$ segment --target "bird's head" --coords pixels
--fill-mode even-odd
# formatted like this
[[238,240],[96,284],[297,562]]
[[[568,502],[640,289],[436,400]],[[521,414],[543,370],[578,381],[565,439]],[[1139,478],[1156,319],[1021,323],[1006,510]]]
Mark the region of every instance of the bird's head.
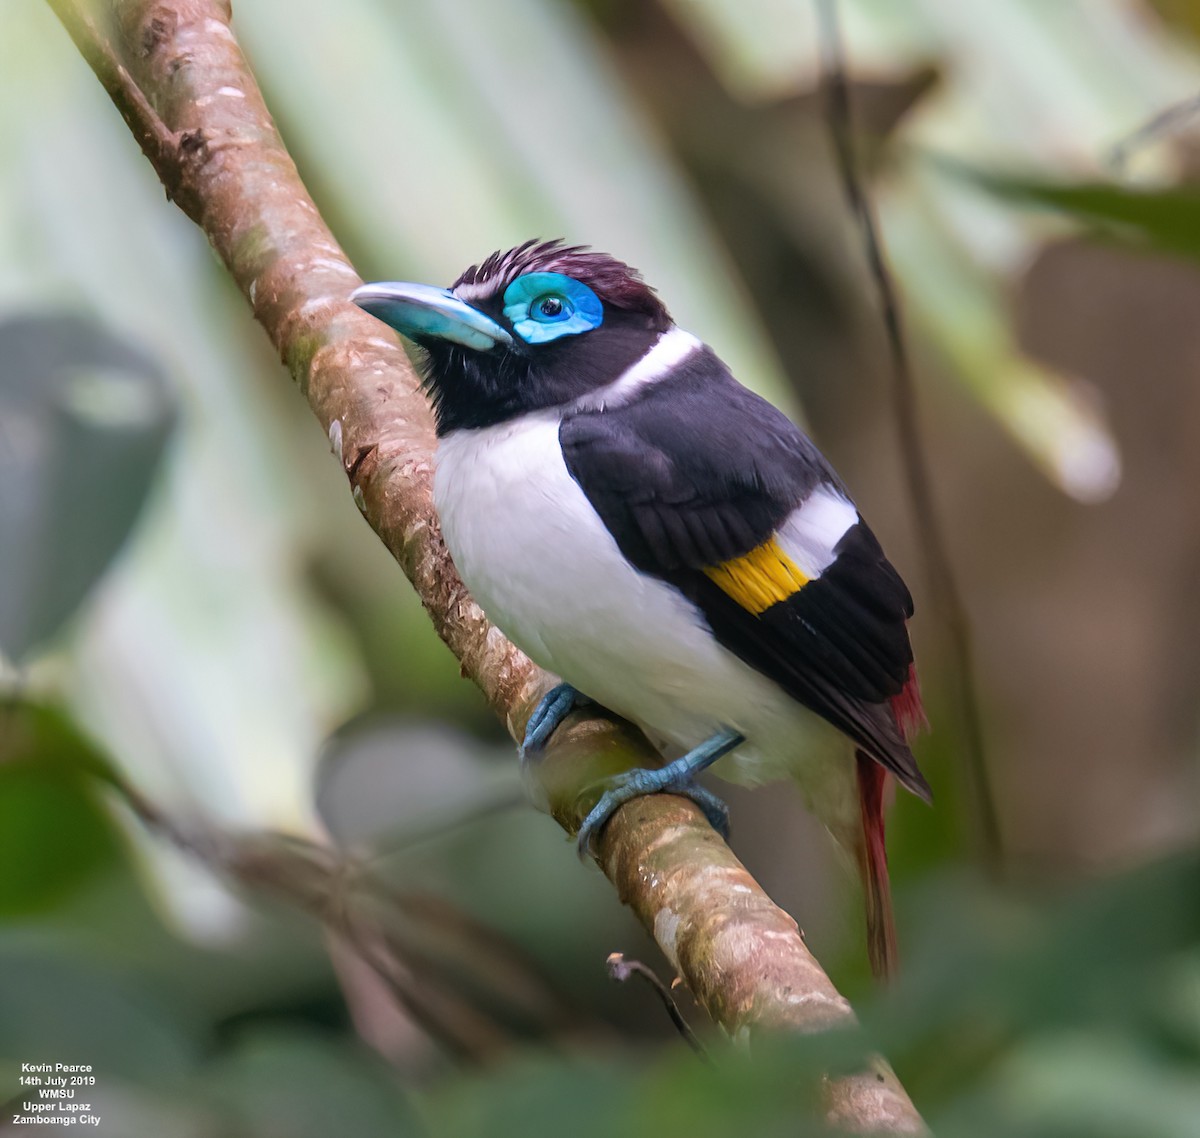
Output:
[[423,378],[434,404],[439,435],[461,428],[490,426],[529,411],[568,403],[606,385],[643,356],[672,322],[664,305],[635,270],[608,255],[557,241],[530,241],[506,252],[497,252],[465,271],[449,289],[413,283],[385,282],[363,285],[351,295],[356,304],[424,348]]

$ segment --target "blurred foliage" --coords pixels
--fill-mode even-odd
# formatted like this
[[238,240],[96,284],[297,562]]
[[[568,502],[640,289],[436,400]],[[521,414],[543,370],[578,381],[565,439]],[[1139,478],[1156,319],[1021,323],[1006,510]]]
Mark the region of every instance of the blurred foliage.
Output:
[[59,907],[72,892],[84,886],[92,875],[109,868],[117,855],[118,843],[111,819],[98,800],[94,779],[105,772],[105,763],[63,717],[46,709],[8,701],[0,703],[0,865],[5,867],[0,883],[0,919],[10,919]]
[[[15,1095],[19,1058],[46,1055],[92,1057],[101,1075],[94,1095],[112,1133],[280,1135],[396,1133],[464,1138],[557,1133],[565,1124],[580,1135],[725,1135],[735,1126],[763,1135],[818,1132],[820,1073],[852,1068],[873,1050],[887,1053],[938,1134],[1034,1138],[1155,1136],[1193,1138],[1200,1109],[1200,908],[1200,854],[1163,860],[1072,894],[1032,896],[997,890],[966,874],[945,871],[928,876],[910,904],[913,928],[901,981],[861,1005],[861,1030],[803,1039],[761,1039],[748,1051],[709,1035],[710,1064],[700,1061],[678,1042],[659,1052],[594,1040],[587,1049],[517,1050],[499,1067],[450,1071],[440,1063],[395,1071],[352,1039],[345,1017],[316,1015],[315,1008],[336,1005],[336,979],[327,969],[300,983],[275,981],[250,999],[242,989],[246,949],[204,952],[202,961],[160,930],[151,967],[134,937],[98,953],[79,896],[50,922],[0,930],[0,1098]],[[16,760],[18,768],[47,743],[40,765],[66,771],[78,745],[47,712],[29,716],[28,747]],[[128,857],[114,857],[111,840],[78,891],[107,894],[133,871]],[[40,814],[38,843],[78,849],[72,812]],[[301,941],[315,949],[316,935],[278,915],[293,943],[273,943],[265,956],[277,971]],[[6,817],[24,792],[9,778],[0,779],[0,814]],[[207,973],[210,990],[201,998],[178,981]],[[58,866],[39,862],[47,887],[57,887]]]
[[[849,917],[859,900],[828,860],[781,795],[738,798],[734,840],[761,878],[771,873],[840,983],[862,994],[860,1033],[756,1043],[750,1055],[707,1033],[711,1067],[678,1044],[650,994],[605,980],[607,952],[658,959],[598,875],[579,867],[555,825],[523,808],[511,748],[430,630],[416,599],[352,509],[326,445],[196,231],[173,210],[92,77],[39,0],[16,0],[0,41],[0,395],[0,646],[12,667],[0,713],[0,1098],[14,1097],[22,1060],[95,1062],[103,1134],[195,1136],[643,1134],[816,1133],[818,1075],[882,1049],[940,1135],[1192,1138],[1200,1134],[1200,866],[1196,854],[1164,855],[1086,886],[988,886],[958,864],[972,822],[956,798],[954,737],[943,729],[921,744],[940,804],[898,803],[891,831],[906,971],[892,990],[871,994]],[[257,0],[237,6],[237,27],[307,182],[364,274],[445,281],[494,248],[558,233],[626,256],[750,384],[783,404],[824,403],[865,428],[875,314],[824,151],[811,1],[457,0]],[[1139,160],[1136,186],[1107,180],[1102,154],[1155,110],[1200,89],[1198,53],[1132,0],[844,2],[841,9],[886,236],[912,321],[945,383],[928,391],[942,426],[948,389],[1003,427],[1055,486],[1084,501],[1112,494],[1121,472],[1116,429],[1088,381],[1023,352],[1010,305],[1020,278],[1046,242],[1080,225],[1116,241],[1196,258],[1198,208],[1185,150],[1166,139]],[[925,673],[934,724],[954,719],[938,675]],[[153,834],[134,818],[126,783],[162,812]],[[1197,28],[1189,6],[1159,1],[1178,28]],[[985,516],[972,539],[988,559]]]
[[173,418],[173,406],[161,368],[144,354],[95,325],[62,312],[13,317],[0,324],[0,415],[11,443],[0,450],[0,529],[7,537],[0,549],[0,650],[15,661],[52,635],[82,600],[128,535],[152,484]]
[[1035,206],[1040,205],[1096,227],[1099,232],[1117,240],[1144,242],[1149,248],[1200,260],[1200,228],[1196,225],[1200,212],[1200,190],[1188,186],[1159,190],[1134,190],[1110,183],[1064,184],[944,163],[947,172],[1003,198]]
[[[899,88],[932,66],[938,82],[897,125],[894,152],[934,149],[983,163],[1020,161],[1063,174],[1091,171],[1115,135],[1138,125],[1150,109],[1186,96],[1200,81],[1196,61],[1179,52],[1126,0],[1044,4],[1034,0],[964,5],[957,0],[896,4],[883,0],[839,0],[848,54],[856,79]],[[921,162],[890,162],[878,199],[891,255],[905,290],[910,318],[951,366],[951,374],[1004,426],[1059,488],[1084,501],[1101,501],[1116,491],[1121,459],[1105,416],[1078,377],[1065,377],[1022,352],[1013,333],[1008,293],[1042,237],[1036,227],[936,176]],[[665,0],[731,91],[745,101],[776,102],[817,85],[820,63],[813,0],[755,0],[734,6],[717,0]],[[808,205],[792,189],[791,210],[802,213]]]
[[[886,1051],[937,1135],[1119,1138],[1134,1134],[1193,1137],[1200,1122],[1200,917],[1177,900],[1200,887],[1200,859],[1188,857],[1146,868],[1065,903],[1016,901],[961,878],[930,881],[921,900],[924,933],[898,986],[864,1009],[862,1032],[830,1037],[760,1041],[750,1054],[720,1052],[712,1069],[682,1055],[652,1064],[564,1074],[560,1066],[534,1066],[452,1088],[438,1105],[452,1123],[436,1133],[490,1136],[552,1132],[551,1118],[567,1114],[571,1095],[588,1104],[576,1120],[582,1133],[722,1135],[741,1125],[756,1134],[816,1133],[820,1128],[809,1114],[817,1072],[849,1068],[876,1046]],[[521,1119],[544,1119],[544,1126],[521,1131]]]

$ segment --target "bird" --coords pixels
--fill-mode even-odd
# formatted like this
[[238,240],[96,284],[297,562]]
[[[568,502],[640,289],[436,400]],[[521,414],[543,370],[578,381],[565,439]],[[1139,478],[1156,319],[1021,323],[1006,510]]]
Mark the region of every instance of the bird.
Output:
[[456,570],[491,622],[561,683],[548,692],[529,719],[520,755],[531,762],[572,709],[591,701],[638,725],[668,762],[660,769],[636,769],[612,778],[578,834],[584,852],[619,806],[642,794],[665,792],[691,797],[717,829],[727,832],[728,810],[695,774],[728,756],[717,772],[750,784],[788,777],[799,786],[806,805],[860,865],[866,898],[868,955],[877,976],[894,972],[897,954],[884,833],[884,792],[890,779],[929,802],[932,794],[909,746],[925,721],[908,628],[913,599],[835,471],[807,435],[776,407],[738,382],[711,347],[674,323],[662,299],[629,264],[586,246],[534,239],[473,264],[448,288],[392,280],[361,285],[352,302],[419,345],[421,377],[436,419],[433,501]]

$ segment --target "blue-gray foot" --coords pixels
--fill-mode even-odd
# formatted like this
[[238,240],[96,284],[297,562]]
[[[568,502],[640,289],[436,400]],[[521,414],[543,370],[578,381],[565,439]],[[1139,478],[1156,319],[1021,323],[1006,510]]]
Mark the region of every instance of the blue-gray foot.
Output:
[[540,701],[528,721],[520,751],[522,762],[531,754],[542,750],[555,730],[574,709],[592,701],[567,683],[560,683],[549,691]]
[[680,758],[659,769],[634,768],[613,778],[602,796],[582,823],[577,838],[580,856],[590,853],[593,840],[618,808],[634,798],[657,793],[670,793],[688,797],[700,807],[713,827],[724,837],[728,837],[728,809],[724,802],[713,793],[695,783],[696,775],[745,741],[744,736],[730,729],[723,729]]

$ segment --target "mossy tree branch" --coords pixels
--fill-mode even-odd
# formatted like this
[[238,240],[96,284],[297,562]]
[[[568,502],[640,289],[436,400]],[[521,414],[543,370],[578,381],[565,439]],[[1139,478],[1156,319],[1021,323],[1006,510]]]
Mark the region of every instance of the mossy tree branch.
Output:
[[[228,0],[48,0],[123,116],[172,199],[204,232],[251,306],[334,445],[358,507],[413,583],[438,633],[517,739],[538,697],[553,681],[491,625],[463,588],[443,543],[431,500],[433,433],[429,410],[398,340],[345,299],[360,280],[314,207],[277,132],[230,26]],[[605,829],[599,844],[600,865],[715,1021],[731,1034],[766,1029],[817,1031],[853,1020],[853,1014],[805,946],[793,919],[776,907],[689,801],[657,795],[624,806]],[[603,773],[658,762],[647,741],[630,727],[602,717],[577,715],[558,735],[541,768],[544,795],[555,818],[573,834],[596,796],[585,788]],[[827,1082],[827,1111],[832,1122],[859,1132],[922,1133],[924,1125],[894,1076],[881,1061],[873,1069]]]

